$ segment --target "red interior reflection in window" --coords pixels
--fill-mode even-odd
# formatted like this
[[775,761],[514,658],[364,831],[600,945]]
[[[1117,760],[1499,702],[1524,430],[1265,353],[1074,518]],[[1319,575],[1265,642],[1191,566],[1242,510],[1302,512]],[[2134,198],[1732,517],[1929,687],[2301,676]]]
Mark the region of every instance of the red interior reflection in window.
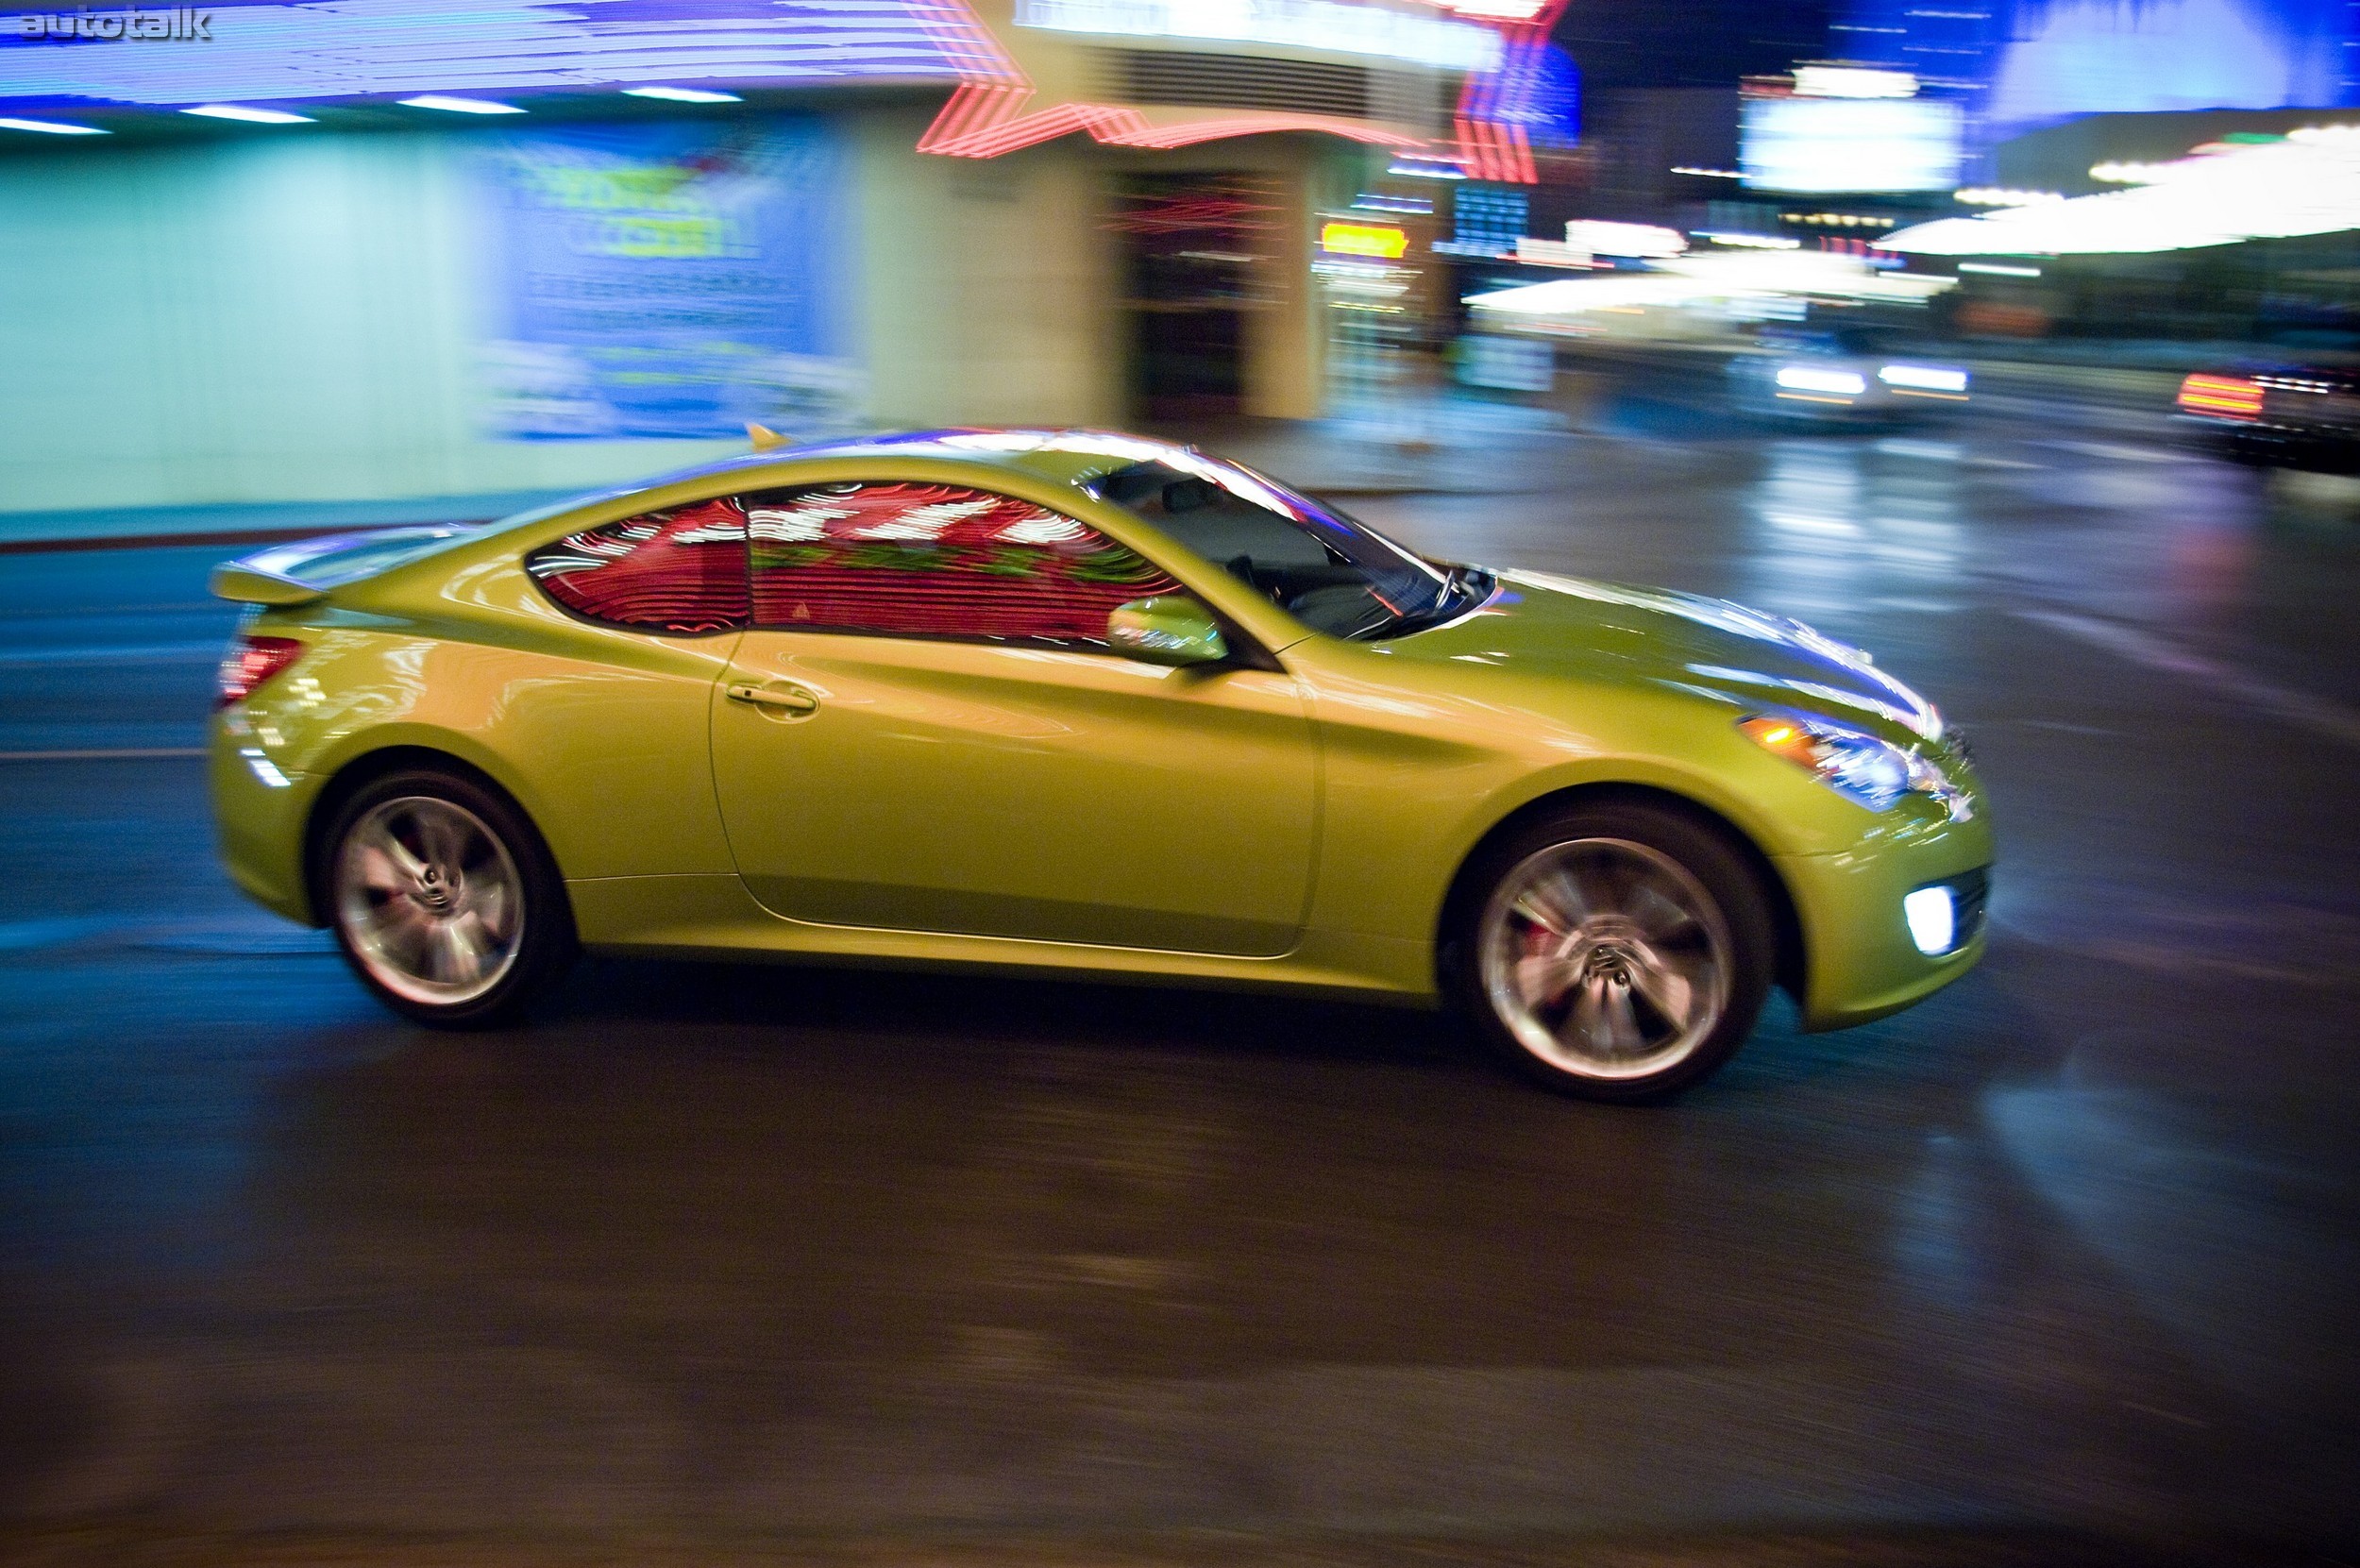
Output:
[[588,618],[649,630],[687,634],[726,631],[745,625],[749,604],[746,572],[746,517],[735,499],[721,498],[669,513],[653,514],[581,531],[531,553],[526,567],[556,602]]
[[1177,582],[1143,558],[1077,521],[1025,501],[959,487],[908,483],[834,487],[754,497],[746,512],[752,564],[752,614],[755,624],[782,629],[843,630],[902,635],[1033,640],[1104,646],[1108,614],[1131,599],[1181,590]]

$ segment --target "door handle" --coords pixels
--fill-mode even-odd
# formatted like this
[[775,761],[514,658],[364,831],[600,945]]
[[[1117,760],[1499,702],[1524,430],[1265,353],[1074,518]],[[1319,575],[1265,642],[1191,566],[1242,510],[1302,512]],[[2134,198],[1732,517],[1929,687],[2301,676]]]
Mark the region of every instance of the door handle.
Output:
[[803,716],[816,712],[820,705],[818,696],[801,687],[773,688],[740,683],[729,685],[724,693],[731,700],[789,715]]

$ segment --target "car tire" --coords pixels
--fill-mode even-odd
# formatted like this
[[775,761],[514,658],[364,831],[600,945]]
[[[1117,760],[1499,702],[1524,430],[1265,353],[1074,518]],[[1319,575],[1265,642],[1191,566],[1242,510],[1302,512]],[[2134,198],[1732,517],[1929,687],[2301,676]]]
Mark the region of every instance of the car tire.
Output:
[[1514,1069],[1552,1090],[1598,1101],[1627,1104],[1665,1100],[1711,1076],[1750,1036],[1776,971],[1776,928],[1767,898],[1746,858],[1724,831],[1700,816],[1642,801],[1602,799],[1577,802],[1518,824],[1482,848],[1461,883],[1444,949],[1446,988],[1468,1026]]
[[426,768],[396,771],[367,782],[341,802],[322,841],[314,883],[319,909],[358,977],[388,1007],[420,1023],[446,1028],[484,1028],[511,1021],[565,975],[579,949],[565,885],[541,837],[522,812],[500,792],[457,771]]

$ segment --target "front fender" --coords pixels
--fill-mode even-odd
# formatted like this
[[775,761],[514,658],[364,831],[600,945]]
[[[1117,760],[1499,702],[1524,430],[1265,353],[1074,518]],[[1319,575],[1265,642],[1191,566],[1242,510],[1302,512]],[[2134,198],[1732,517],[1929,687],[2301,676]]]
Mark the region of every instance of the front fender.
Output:
[[1289,650],[1290,664],[1302,658],[1321,728],[1324,782],[1323,838],[1314,925],[1431,944],[1450,892],[1469,857],[1502,822],[1555,794],[1601,785],[1636,786],[1676,796],[1725,820],[1766,858],[1838,851],[1857,842],[1870,816],[1747,739],[1726,711],[1674,693],[1565,681],[1509,680],[1479,669],[1427,665],[1409,670],[1370,652],[1329,645]]

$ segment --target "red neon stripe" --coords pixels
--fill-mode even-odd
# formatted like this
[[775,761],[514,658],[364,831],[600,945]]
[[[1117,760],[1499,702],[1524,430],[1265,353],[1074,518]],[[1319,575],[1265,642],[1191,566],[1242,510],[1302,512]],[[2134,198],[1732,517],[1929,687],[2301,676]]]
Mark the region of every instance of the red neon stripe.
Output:
[[959,89],[963,101],[947,107],[946,113],[952,122],[944,127],[948,136],[953,138],[967,134],[992,116],[1022,90],[1003,84],[968,84]]
[[1142,117],[1139,130],[1097,138],[1106,143],[1164,149],[1242,136],[1295,130],[1324,132],[1369,144],[1412,149],[1425,145],[1422,139],[1354,122],[1313,114],[1269,112],[1157,127],[1147,127]]
[[1509,177],[1512,182],[1524,184],[1538,184],[1538,171],[1527,134],[1522,126],[1509,126],[1509,130],[1512,152],[1512,165]]
[[[1427,145],[1424,140],[1349,120],[1311,114],[1251,114],[1157,128],[1134,108],[1095,104],[1064,104],[1026,116],[1020,109],[1035,96],[1031,82],[967,5],[944,5],[931,28],[995,58],[991,74],[969,77],[954,91],[917,145],[920,153],[989,159],[1082,129],[1104,144],[1165,149],[1249,135],[1301,129],[1336,135],[1366,144],[1414,150]],[[1477,74],[1463,85],[1457,124],[1457,139],[1472,173],[1482,178],[1526,184],[1538,182],[1527,138],[1520,127],[1501,126],[1495,118],[1500,84]],[[1570,0],[1549,0],[1526,21],[1469,17],[1499,33],[1508,50],[1546,43],[1550,26]]]

